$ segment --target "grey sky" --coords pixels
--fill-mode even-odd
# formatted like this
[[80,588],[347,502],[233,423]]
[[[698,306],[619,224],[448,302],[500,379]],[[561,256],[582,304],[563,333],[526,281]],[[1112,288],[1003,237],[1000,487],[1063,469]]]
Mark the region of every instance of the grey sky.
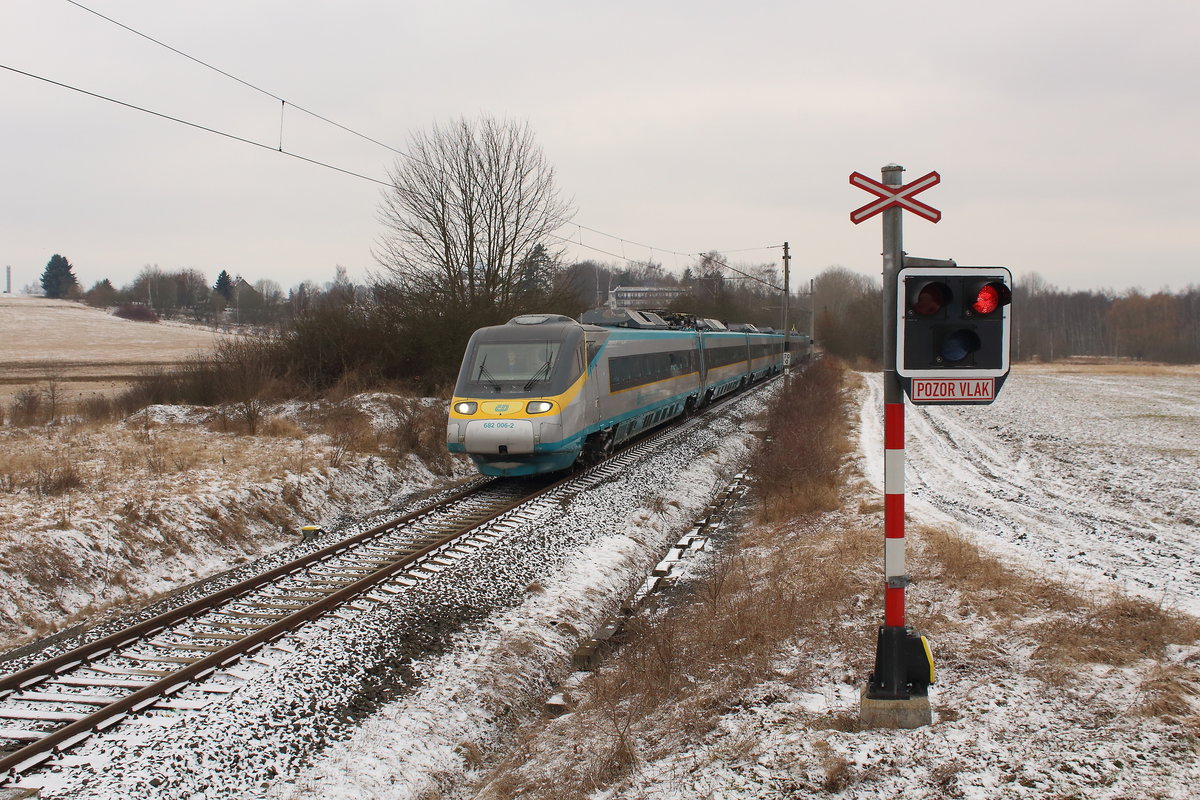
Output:
[[[682,270],[692,253],[720,249],[736,264],[778,262],[780,250],[732,251],[791,242],[798,282],[835,263],[872,275],[879,272],[880,222],[851,225],[848,213],[871,198],[847,182],[854,170],[878,179],[881,165],[899,162],[908,182],[937,169],[943,182],[919,196],[944,214],[938,225],[905,215],[905,250],[915,255],[1011,266],[1017,278],[1034,271],[1063,288],[1181,288],[1197,280],[1200,201],[1190,184],[1200,120],[1200,2],[922,2],[622,2],[389,2],[80,0],[94,9],[307,109],[403,150],[409,132],[461,115],[490,114],[528,120],[578,210],[576,222],[616,238],[569,226],[560,233],[601,250]],[[274,279],[286,288],[305,280],[328,281],[339,263],[363,280],[373,266],[378,185],[0,70],[3,146],[0,162],[0,265],[12,265],[16,288],[35,282],[53,252],[68,256],[85,288],[104,276],[122,286],[146,264]],[[281,104],[60,0],[2,0],[0,63],[276,147],[280,139]],[[393,154],[288,108],[282,115],[284,149],[383,180]],[[571,256],[614,260],[604,253],[573,245]]]

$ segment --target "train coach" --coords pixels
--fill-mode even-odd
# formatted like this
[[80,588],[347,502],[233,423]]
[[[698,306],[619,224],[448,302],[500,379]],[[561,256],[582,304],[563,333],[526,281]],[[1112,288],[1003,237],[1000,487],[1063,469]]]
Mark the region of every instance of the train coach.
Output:
[[525,476],[553,472],[596,462],[625,440],[781,370],[784,336],[752,329],[733,331],[712,320],[701,320],[673,326],[651,312],[600,309],[586,313],[580,322],[558,314],[519,315],[503,325],[482,328],[472,335],[464,356],[449,413],[446,444],[451,452],[468,454],[482,474],[493,476]]

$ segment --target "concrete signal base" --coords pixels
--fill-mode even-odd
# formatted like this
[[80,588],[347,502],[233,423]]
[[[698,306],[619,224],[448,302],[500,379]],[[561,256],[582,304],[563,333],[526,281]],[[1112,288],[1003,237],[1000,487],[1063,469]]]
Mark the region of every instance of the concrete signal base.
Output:
[[910,729],[932,725],[932,713],[928,696],[913,696],[906,699],[875,699],[868,697],[868,690],[864,687],[862,691],[860,710],[860,722],[864,729],[888,728],[893,729]]

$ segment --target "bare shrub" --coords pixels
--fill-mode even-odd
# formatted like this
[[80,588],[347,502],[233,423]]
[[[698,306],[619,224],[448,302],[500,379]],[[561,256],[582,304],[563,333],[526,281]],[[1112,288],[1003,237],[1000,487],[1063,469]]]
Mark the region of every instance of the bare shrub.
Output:
[[112,315],[128,320],[155,323],[160,321],[158,314],[151,308],[147,306],[138,304],[125,304],[116,308]]
[[108,422],[120,418],[120,408],[114,400],[103,395],[93,394],[80,401],[77,412],[86,420],[93,422]]
[[34,475],[33,484],[33,489],[38,496],[57,496],[84,487],[85,483],[82,474],[74,461],[64,458],[53,464],[39,464]]
[[840,504],[841,462],[849,447],[845,435],[846,427],[842,399],[845,369],[837,359],[824,358],[815,362],[792,379],[770,407],[767,420],[767,439],[752,469],[756,482],[756,491],[762,502],[762,517],[766,522],[791,515],[832,510]]
[[211,406],[225,403],[233,405],[242,422],[250,432],[257,428],[264,402],[285,395],[282,378],[287,372],[286,362],[281,358],[277,338],[268,334],[219,340],[212,357],[197,356],[171,371],[156,369],[145,372],[116,401],[124,413],[129,414],[149,405],[160,404],[183,404]]
[[371,448],[374,442],[374,434],[369,421],[361,411],[347,406],[337,406],[322,414],[321,423],[323,431],[329,438],[331,447],[328,458],[330,466],[337,467],[343,464],[347,455],[352,452],[367,450]]
[[116,397],[115,402],[123,415],[128,415],[148,406],[178,402],[181,395],[181,378],[179,374],[158,368],[145,371],[134,380],[129,388]]
[[271,416],[263,420],[260,430],[261,435],[276,438],[303,439],[306,434],[297,424],[283,417]]
[[10,408],[10,421],[15,426],[27,426],[39,424],[45,421],[45,414],[43,406],[41,393],[30,387],[19,391],[15,395]]
[[393,420],[387,437],[394,453],[398,456],[414,454],[420,458],[434,474],[449,474],[451,470],[451,461],[445,445],[446,413],[441,404],[427,403],[418,398],[390,398],[387,404],[393,415]]

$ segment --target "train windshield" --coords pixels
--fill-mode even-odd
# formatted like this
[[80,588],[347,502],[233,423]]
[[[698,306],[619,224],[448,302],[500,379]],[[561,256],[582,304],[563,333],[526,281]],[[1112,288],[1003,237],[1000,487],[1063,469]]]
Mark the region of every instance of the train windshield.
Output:
[[470,383],[484,386],[496,391],[529,391],[539,384],[548,382],[554,370],[561,344],[557,341],[521,342],[480,342],[475,349],[474,357],[466,377]]

